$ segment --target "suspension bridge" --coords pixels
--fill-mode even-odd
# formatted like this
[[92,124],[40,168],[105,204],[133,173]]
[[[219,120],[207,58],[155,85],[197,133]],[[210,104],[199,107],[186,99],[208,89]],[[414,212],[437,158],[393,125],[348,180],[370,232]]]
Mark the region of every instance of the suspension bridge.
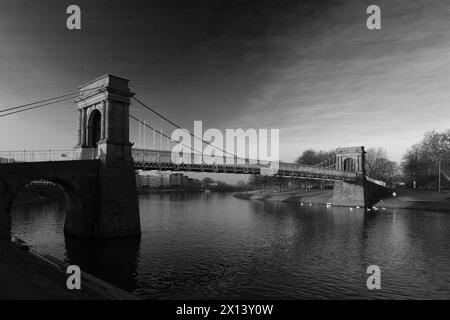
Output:
[[[81,87],[78,91],[20,106],[0,110],[0,119],[9,115],[27,111],[75,98],[78,115],[78,144],[73,148],[62,150],[36,150],[0,151],[0,237],[8,240],[10,236],[10,212],[14,197],[24,185],[34,180],[48,180],[59,184],[67,193],[67,208],[64,232],[84,237],[110,238],[140,234],[140,222],[134,171],[138,169],[225,173],[232,174],[274,174],[279,176],[306,179],[334,181],[334,193],[332,204],[340,206],[368,206],[376,195],[385,191],[386,184],[366,176],[364,147],[337,148],[335,156],[317,165],[306,165],[241,158],[214,145],[200,137],[192,136],[203,144],[208,144],[222,152],[223,156],[207,158],[193,148],[182,163],[174,161],[174,153],[169,150],[153,150],[141,148],[134,148],[129,138],[129,121],[132,119],[156,132],[154,128],[131,114],[129,108],[132,100],[175,127],[183,129],[177,124],[137,99],[128,87],[129,80],[108,74],[92,81]],[[172,139],[160,132],[166,139]]]
[[[206,172],[236,174],[255,174],[259,175],[263,174],[317,180],[328,180],[333,181],[337,180],[352,181],[356,181],[358,174],[356,171],[349,171],[339,170],[329,167],[296,164],[281,162],[276,163],[277,170],[273,171],[274,164],[269,161],[242,159],[242,161],[236,157],[221,157],[219,162],[218,157],[206,159],[201,155],[196,153],[190,153],[183,157],[190,159],[188,162],[178,163],[173,161],[175,152],[164,150],[152,150],[148,149],[132,148],[131,152],[134,170],[184,171],[191,172]],[[95,148],[81,150],[46,150],[0,151],[0,164],[12,163],[33,162],[74,161],[81,160],[94,160],[100,157],[99,149]]]

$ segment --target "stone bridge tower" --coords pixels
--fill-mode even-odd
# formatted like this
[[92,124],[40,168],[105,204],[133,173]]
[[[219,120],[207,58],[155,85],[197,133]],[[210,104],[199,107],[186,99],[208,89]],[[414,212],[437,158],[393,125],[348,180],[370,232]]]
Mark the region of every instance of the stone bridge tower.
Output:
[[336,148],[336,159],[337,169],[340,170],[360,173],[365,175],[365,151],[363,146],[356,147]]
[[[99,238],[108,238],[140,234],[140,222],[133,162],[131,152],[131,144],[129,140],[129,111],[130,99],[133,95],[128,86],[129,80],[108,74],[92,81],[80,87],[80,95],[76,101],[79,121],[78,132],[78,143],[75,148],[81,149],[81,154],[87,158],[94,152],[100,160],[97,192],[98,204],[96,221],[93,232],[93,236]],[[65,232],[72,233],[70,221],[65,226]]]
[[367,186],[365,162],[365,155],[366,153],[363,146],[358,146],[358,147],[336,148],[336,165],[338,170],[356,172],[357,176],[357,180],[352,182],[348,181],[335,181],[334,186],[332,202],[332,205],[339,206],[353,206],[366,207],[370,206],[370,194]]

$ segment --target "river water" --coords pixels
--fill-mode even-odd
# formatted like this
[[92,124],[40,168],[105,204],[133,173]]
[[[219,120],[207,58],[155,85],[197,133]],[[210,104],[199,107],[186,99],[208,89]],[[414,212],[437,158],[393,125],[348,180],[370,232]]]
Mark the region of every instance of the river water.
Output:
[[[450,299],[450,213],[438,213],[404,210],[382,210],[365,214],[362,209],[328,208],[321,205],[303,206],[299,204],[273,203],[237,199],[226,193],[172,193],[143,195],[139,197],[142,237],[102,241],[84,240],[63,236],[64,206],[54,201],[16,205],[12,213],[14,235],[29,243],[36,251],[62,259],[122,288],[147,299],[296,299],[411,298],[420,299],[427,298]],[[381,290],[368,290],[366,284],[367,277],[366,270],[369,265],[378,265],[381,270]]]

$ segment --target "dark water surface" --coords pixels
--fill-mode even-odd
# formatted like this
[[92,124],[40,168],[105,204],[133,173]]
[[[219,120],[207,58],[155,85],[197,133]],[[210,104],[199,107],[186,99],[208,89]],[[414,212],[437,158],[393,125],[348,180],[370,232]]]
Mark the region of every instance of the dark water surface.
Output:
[[[357,298],[450,298],[450,213],[437,213],[402,210],[383,210],[366,214],[362,209],[328,208],[319,205],[307,206],[236,199],[229,194],[184,194],[173,193],[142,195],[139,199],[143,237],[91,242],[63,235],[64,209],[58,202],[48,202],[16,205],[12,214],[14,234],[33,246],[36,251],[62,259],[142,297],[152,299],[229,299],[250,298],[254,299]],[[374,263],[381,268],[381,290],[371,291],[366,288],[366,268]]]

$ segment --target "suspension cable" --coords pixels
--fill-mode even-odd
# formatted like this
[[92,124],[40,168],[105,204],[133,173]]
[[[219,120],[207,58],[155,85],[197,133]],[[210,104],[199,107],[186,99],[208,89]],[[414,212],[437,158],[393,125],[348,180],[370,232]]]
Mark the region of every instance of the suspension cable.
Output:
[[35,102],[25,104],[13,107],[2,109],[1,108],[0,112],[5,112],[18,109],[36,104],[47,102],[53,100],[70,96],[74,95],[76,93],[71,93],[67,94],[55,97],[37,101]]
[[[186,145],[178,141],[173,139],[169,136],[161,132],[160,132],[151,126],[137,118],[130,114],[129,113],[129,117],[134,120],[138,122],[148,128],[167,138],[173,142],[179,143],[180,144],[191,150],[195,153],[197,153],[203,155],[203,152],[201,152],[192,147]],[[258,164],[259,166],[264,167],[269,167],[266,165]],[[242,159],[244,158],[232,157],[238,159]],[[248,159],[243,159],[246,160]]]
[[[1,117],[30,110],[49,105],[55,103],[64,101],[72,99],[74,95],[78,95],[79,93],[97,89],[102,87],[95,87],[93,88],[85,89],[70,93],[58,96],[37,101],[13,107],[1,109],[0,112],[1,113],[0,116]],[[11,112],[8,112],[9,111],[20,109],[21,109],[22,110],[20,110]],[[32,105],[38,104],[36,107]],[[9,113],[4,113],[2,112],[7,112]],[[27,107],[29,106],[33,106],[32,107]],[[26,108],[24,109],[20,108]]]
[[156,115],[171,124],[179,129],[180,129],[187,133],[194,138],[217,149],[233,157],[234,158],[245,160],[251,160],[245,158],[239,157],[235,154],[227,151],[223,149],[216,146],[210,142],[198,137],[189,131],[175,123],[155,110],[151,108],[135,97],[131,97],[142,106]]
[[332,156],[332,157],[329,158],[313,166],[320,167],[322,168],[323,163],[324,164],[327,164],[328,161],[329,165],[324,167],[323,168],[329,168],[335,166],[335,163],[331,162],[336,158]]
[[195,153],[201,154],[203,153],[196,150],[192,147],[186,145],[180,142],[173,139],[167,135],[161,132],[158,132],[156,129],[144,122],[134,116],[130,114],[129,113],[129,117],[134,120],[142,124],[146,127],[151,129],[161,135],[169,139],[173,142],[179,143],[184,146],[190,149]]
[[65,98],[53,101],[38,105],[34,106],[19,110],[9,112],[9,113],[0,114],[0,118],[3,117],[14,114],[24,112],[26,111],[35,109],[50,105],[56,103],[61,102],[72,99],[72,97],[67,97]]

